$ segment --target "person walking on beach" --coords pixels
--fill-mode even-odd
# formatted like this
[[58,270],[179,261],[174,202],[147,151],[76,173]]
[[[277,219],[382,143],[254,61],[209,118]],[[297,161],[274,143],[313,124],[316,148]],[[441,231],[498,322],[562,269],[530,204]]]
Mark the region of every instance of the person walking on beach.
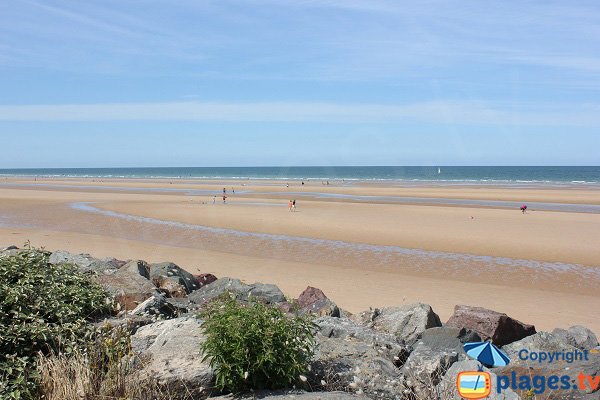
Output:
[[295,198],[292,202],[292,211],[295,212],[296,210],[296,202]]
[[527,205],[523,204],[520,208],[520,209],[524,215],[524,213],[525,213],[527,209]]
[[223,202],[225,205],[226,201],[227,196],[225,195],[223,195],[222,199],[223,197]]
[[289,200],[288,205],[288,211],[290,212],[292,211],[292,207],[293,205],[292,200]]
[[213,204],[217,203],[216,202],[216,196],[217,195],[213,196]]

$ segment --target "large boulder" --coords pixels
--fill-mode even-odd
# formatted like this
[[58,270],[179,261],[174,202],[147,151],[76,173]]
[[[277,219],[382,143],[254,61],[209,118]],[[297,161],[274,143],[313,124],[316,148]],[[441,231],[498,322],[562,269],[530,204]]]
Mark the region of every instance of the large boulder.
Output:
[[314,322],[318,325],[317,346],[314,358],[311,364],[310,381],[312,387],[328,391],[337,390],[363,393],[372,398],[401,398],[401,382],[402,378],[399,368],[409,355],[406,346],[402,345],[395,336],[375,331],[360,325],[346,318],[328,317],[321,317]]
[[565,329],[556,328],[552,332],[553,335],[560,338],[569,344],[582,350],[591,350],[597,347],[599,343],[597,338],[595,334],[589,329],[585,327],[577,325],[578,326],[573,326],[565,330]]
[[73,254],[63,250],[59,250],[52,253],[49,258],[49,262],[56,265],[67,264],[71,264],[77,266],[79,270],[84,273],[105,273],[105,271],[115,271],[127,263],[110,257],[99,259],[87,254]]
[[402,367],[404,392],[417,399],[434,398],[435,389],[450,366],[460,360],[466,359],[461,340],[477,337],[469,335],[467,331],[449,327],[435,327],[426,330],[421,336],[420,340],[416,343],[406,362]]
[[[539,332],[533,335],[512,343],[502,348],[512,360],[507,367],[494,369],[498,375],[510,376],[514,374],[518,376],[534,376],[545,377],[546,381],[553,376],[569,376],[572,385],[578,385],[577,389],[572,387],[566,388],[561,387],[550,392],[552,397],[558,399],[580,400],[587,399],[597,399],[600,385],[593,386],[595,377],[600,376],[600,356],[596,354],[578,348],[569,344],[569,338],[546,332]],[[580,387],[579,378],[580,374],[591,377],[592,381],[586,380],[589,378],[584,378],[584,386]],[[545,359],[540,358],[540,354],[545,354]],[[555,357],[550,363],[549,356]]]
[[457,378],[459,373],[464,372],[477,372],[481,367],[483,371],[490,373],[492,388],[491,394],[485,399],[492,400],[519,400],[520,398],[514,391],[509,388],[504,390],[499,394],[494,386],[497,381],[497,375],[486,368],[481,366],[479,362],[472,360],[464,360],[455,363],[450,367],[435,388],[432,388],[434,392],[430,398],[431,399],[456,400],[462,400],[457,391]]
[[143,275],[147,270],[147,265],[144,261],[138,260],[133,260],[126,264],[114,273],[109,275],[105,274],[98,275],[94,278],[96,282],[103,286],[108,292],[112,294],[120,306],[122,310],[133,310],[141,303],[155,294],[157,291],[154,285]]
[[513,342],[536,333],[535,327],[521,322],[510,317],[506,314],[483,308],[464,305],[456,305],[454,313],[447,322],[447,325],[471,330],[478,333],[483,340],[491,340],[496,346],[502,346]]
[[[569,338],[542,331],[524,338],[520,340],[509,344],[502,347],[502,349],[511,360],[510,365],[526,365],[546,363],[548,361],[540,360],[530,360],[527,354],[542,352],[558,353],[579,351],[569,343]],[[526,361],[521,358],[528,358]]]
[[285,301],[285,296],[277,286],[269,284],[256,283],[249,285],[242,282],[238,279],[226,278],[221,278],[213,282],[200,288],[189,295],[189,300],[193,303],[201,305],[214,299],[220,296],[224,293],[230,293],[236,296],[237,300],[246,301],[253,299],[270,304],[280,303]]
[[310,313],[319,316],[329,316],[340,317],[340,310],[335,303],[330,300],[320,289],[309,286],[300,295],[296,302],[298,309],[301,313]]
[[443,326],[438,316],[429,305],[418,303],[396,307],[389,307],[381,309],[376,309],[360,313],[353,318],[360,323],[373,329],[395,335],[407,344],[413,344],[427,328]]
[[256,298],[263,302],[270,304],[275,304],[287,301],[283,293],[276,285],[272,284],[255,283],[250,285],[251,288],[249,294],[249,298]]
[[195,398],[202,399],[208,397],[214,384],[215,375],[208,362],[203,360],[200,348],[205,339],[201,329],[202,322],[194,317],[182,317],[175,319],[162,321],[141,327],[131,338],[132,350],[136,356],[136,365],[142,370],[140,375],[157,382],[173,398]]
[[190,273],[184,270],[172,262],[165,262],[161,263],[148,264],[148,277],[160,291],[164,293],[168,297],[183,297],[200,287],[195,277]]

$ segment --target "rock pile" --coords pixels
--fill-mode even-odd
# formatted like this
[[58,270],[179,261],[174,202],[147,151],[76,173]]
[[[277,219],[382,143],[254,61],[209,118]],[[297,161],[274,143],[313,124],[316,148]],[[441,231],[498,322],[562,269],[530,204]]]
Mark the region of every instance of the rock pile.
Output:
[[[445,325],[429,305],[420,303],[369,310],[354,315],[344,312],[318,288],[309,287],[295,300],[289,300],[276,285],[261,283],[248,284],[233,278],[217,278],[210,274],[193,275],[171,262],[150,264],[141,260],[121,261],[111,258],[97,259],[89,255],[57,251],[50,255],[50,263],[70,263],[89,274],[115,296],[121,308],[120,315],[111,321],[115,326],[133,320],[132,348],[136,355],[135,361],[143,374],[165,386],[177,398],[192,394],[194,398],[202,399],[220,394],[213,390],[215,375],[200,353],[200,346],[204,340],[201,328],[202,322],[196,318],[196,310],[227,291],[243,302],[256,300],[288,311],[314,315],[317,345],[305,388],[320,393],[310,393],[302,391],[260,392],[252,394],[255,398],[308,399],[342,399],[353,398],[431,400],[459,399],[456,390],[456,376],[463,371],[476,371],[482,365],[467,358],[462,347],[463,343],[489,340],[502,348],[512,360],[509,366],[490,371],[494,380],[496,375],[512,373],[547,376],[564,374],[567,370],[600,376],[600,355],[571,363],[540,364],[520,360],[519,350],[555,352],[589,351],[598,349],[598,339],[588,328],[578,326],[546,332],[537,332],[534,327],[492,310],[459,304]],[[557,399],[597,399],[598,392],[576,390],[568,392],[553,393]],[[509,389],[500,394],[493,392],[489,399],[517,400],[523,391]],[[13,246],[2,250],[7,254],[20,251]],[[231,396],[218,397],[228,400]]]

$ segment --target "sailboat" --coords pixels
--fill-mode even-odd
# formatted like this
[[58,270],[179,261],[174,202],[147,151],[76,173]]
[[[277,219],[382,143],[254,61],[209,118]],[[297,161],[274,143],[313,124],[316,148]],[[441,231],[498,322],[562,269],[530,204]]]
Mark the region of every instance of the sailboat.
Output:
[[438,174],[441,174],[441,168],[438,167]]

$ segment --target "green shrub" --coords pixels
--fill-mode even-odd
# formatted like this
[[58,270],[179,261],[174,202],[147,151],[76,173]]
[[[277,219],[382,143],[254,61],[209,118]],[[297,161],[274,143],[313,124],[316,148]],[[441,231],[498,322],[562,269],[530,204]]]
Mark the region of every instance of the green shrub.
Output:
[[305,317],[287,315],[279,309],[258,303],[242,304],[227,294],[210,303],[199,315],[204,320],[203,329],[207,338],[201,347],[206,361],[208,359],[217,376],[216,382],[219,389],[237,393],[250,389],[275,389],[289,387],[302,379],[301,375],[307,371],[309,362],[312,356],[315,342],[314,335],[315,325]]
[[11,256],[4,255],[0,256],[0,398],[7,399],[34,398],[36,388],[36,359],[39,354],[69,354],[80,348],[85,347],[95,333],[88,321],[111,312],[112,301],[106,292],[99,286],[91,282],[88,277],[80,273],[74,265],[53,265],[48,262],[48,254],[38,250],[30,249]]

